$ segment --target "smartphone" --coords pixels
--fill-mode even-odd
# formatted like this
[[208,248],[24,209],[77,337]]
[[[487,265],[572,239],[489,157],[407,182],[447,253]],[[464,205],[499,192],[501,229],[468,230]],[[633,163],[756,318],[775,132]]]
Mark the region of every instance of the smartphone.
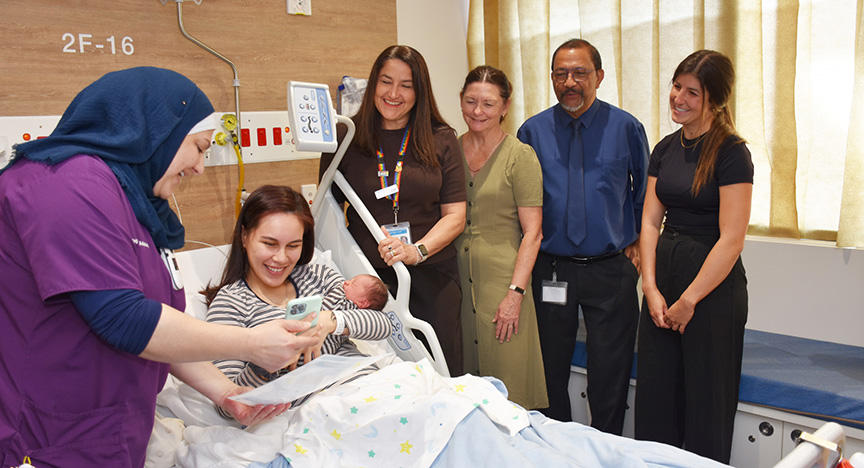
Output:
[[[289,301],[286,307],[286,314],[285,318],[291,320],[301,320],[312,312],[319,313],[321,309],[323,300],[322,296],[317,295],[306,297],[296,298]],[[316,326],[318,319],[317,315],[312,322],[312,326]]]

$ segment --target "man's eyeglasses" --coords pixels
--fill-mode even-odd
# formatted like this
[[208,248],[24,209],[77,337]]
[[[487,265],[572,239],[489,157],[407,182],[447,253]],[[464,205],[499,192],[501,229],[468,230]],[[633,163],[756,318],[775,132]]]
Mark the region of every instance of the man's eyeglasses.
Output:
[[591,70],[580,68],[573,69],[557,69],[552,72],[552,79],[554,83],[563,83],[567,81],[568,77],[572,77],[575,82],[583,82],[587,80],[589,75],[595,70]]

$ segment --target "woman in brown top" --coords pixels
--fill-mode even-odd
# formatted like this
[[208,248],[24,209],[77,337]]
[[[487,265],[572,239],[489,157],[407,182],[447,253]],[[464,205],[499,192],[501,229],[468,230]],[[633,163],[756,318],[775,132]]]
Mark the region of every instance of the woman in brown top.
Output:
[[[465,224],[466,196],[461,150],[454,131],[444,120],[437,109],[425,60],[416,50],[407,46],[390,46],[378,56],[370,73],[367,91],[357,115],[353,119],[358,130],[340,165],[340,170],[387,235],[379,244],[366,229],[355,210],[347,209],[348,228],[379,275],[395,294],[398,285],[392,265],[401,261],[408,267],[412,278],[409,307],[414,316],[430,323],[437,334],[451,375],[462,375],[462,343],[460,313],[461,295],[455,249],[452,242],[462,231]],[[334,155],[324,153],[320,163],[320,175],[324,174]],[[388,234],[396,223],[403,232]],[[339,127],[339,140],[343,138],[346,128]]]

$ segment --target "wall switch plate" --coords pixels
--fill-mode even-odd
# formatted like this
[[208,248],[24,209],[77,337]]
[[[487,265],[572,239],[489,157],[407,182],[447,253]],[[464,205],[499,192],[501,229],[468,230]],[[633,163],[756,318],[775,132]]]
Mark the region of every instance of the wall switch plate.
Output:
[[311,16],[311,0],[287,0],[287,6],[288,14],[296,15],[300,15]]
[[301,186],[301,193],[310,205],[313,201],[314,198],[317,191],[317,187],[316,184],[305,184]]

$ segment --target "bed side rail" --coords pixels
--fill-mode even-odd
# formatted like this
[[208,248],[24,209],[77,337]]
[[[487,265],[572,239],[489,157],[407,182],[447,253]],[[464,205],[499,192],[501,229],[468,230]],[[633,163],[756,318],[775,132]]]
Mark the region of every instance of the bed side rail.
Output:
[[[347,181],[337,168],[354,134],[353,120],[338,115],[338,121],[348,126],[348,131],[333,160],[321,180],[312,207],[316,230],[316,244],[323,250],[332,250],[334,259],[338,259],[340,269],[345,277],[351,277],[357,274],[377,274],[347,229],[342,208],[336,201],[330,190],[334,181],[357,212],[372,236],[379,242],[385,237],[378,224]],[[399,287],[395,298],[391,297],[384,309],[393,324],[393,332],[388,340],[398,355],[405,360],[417,361],[423,358],[428,358],[438,373],[449,377],[449,371],[438,340],[433,328],[426,322],[411,315],[409,308],[411,277],[406,267],[401,261],[393,266],[396,274]],[[431,351],[431,355],[422,342],[414,335],[413,330],[417,330],[425,337]]]
[[845,445],[845,435],[841,426],[836,423],[828,422],[811,434],[804,432],[799,437],[797,446],[774,466],[774,468],[830,468],[835,467],[842,456]]

